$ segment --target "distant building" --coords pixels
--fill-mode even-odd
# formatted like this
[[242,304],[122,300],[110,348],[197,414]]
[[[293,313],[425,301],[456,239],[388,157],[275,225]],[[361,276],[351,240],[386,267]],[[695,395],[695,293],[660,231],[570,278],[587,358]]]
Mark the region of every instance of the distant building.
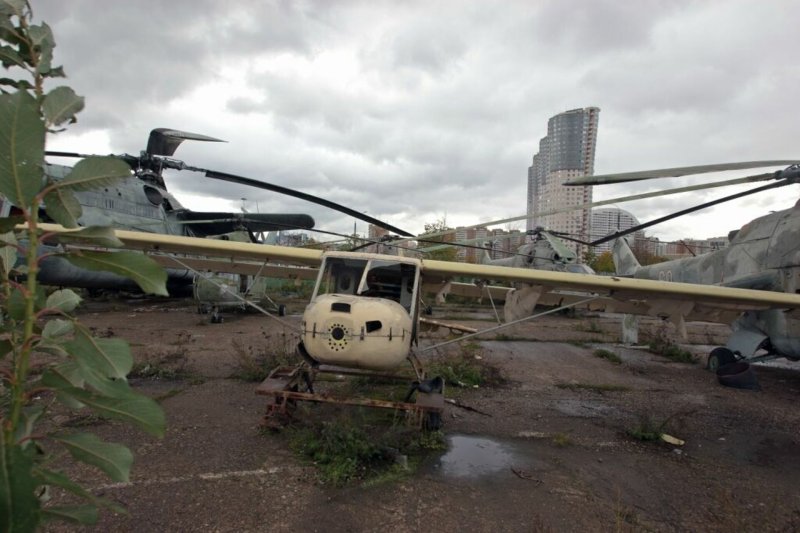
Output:
[[479,263],[483,254],[483,250],[479,249],[488,239],[490,232],[487,228],[483,227],[469,228],[461,227],[457,227],[454,233],[456,242],[462,242],[469,241],[471,247],[460,246],[456,248],[456,260],[460,262],[475,263]]
[[[528,171],[528,182],[527,229],[532,230],[539,226],[552,230],[566,232],[579,239],[588,240],[591,233],[591,218],[589,208],[552,214],[542,214],[568,207],[592,203],[592,186],[572,187],[563,186],[564,182],[577,177],[593,174],[599,115],[599,107],[589,107],[564,112],[549,118],[546,136],[540,140],[538,153],[534,155],[532,164]],[[569,243],[581,259],[586,250],[584,245]]]
[[[596,240],[619,231],[623,231],[639,225],[639,221],[634,215],[627,211],[616,207],[609,208],[600,208],[592,209],[591,214],[591,231],[590,240]],[[613,241],[594,246],[594,253],[598,255],[607,251],[610,251],[613,245]],[[643,232],[636,232],[641,233],[643,237]]]
[[500,259],[508,257],[512,253],[516,253],[517,249],[528,242],[527,234],[518,230],[507,231],[500,229],[490,230],[487,240],[489,251],[491,259]]
[[277,237],[275,243],[282,246],[298,247],[307,245],[310,241],[310,236],[306,233],[302,232],[294,233],[290,233],[282,230]]

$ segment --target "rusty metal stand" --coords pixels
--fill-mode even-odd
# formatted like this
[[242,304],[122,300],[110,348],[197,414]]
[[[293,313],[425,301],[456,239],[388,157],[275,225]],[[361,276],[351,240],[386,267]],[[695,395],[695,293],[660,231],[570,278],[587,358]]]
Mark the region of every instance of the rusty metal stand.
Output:
[[[391,409],[405,412],[409,423],[427,429],[438,429],[441,423],[441,415],[444,405],[444,391],[442,385],[436,390],[419,386],[425,376],[418,358],[409,358],[418,380],[414,381],[405,401],[401,402],[364,398],[341,398],[314,391],[313,384],[317,374],[322,373],[389,379],[404,380],[408,377],[394,374],[381,374],[373,372],[322,365],[314,367],[304,362],[294,367],[277,367],[256,389],[256,395],[272,396],[273,401],[268,403],[262,425],[266,427],[278,427],[292,420],[297,401],[303,401]],[[410,401],[416,392],[415,402]]]

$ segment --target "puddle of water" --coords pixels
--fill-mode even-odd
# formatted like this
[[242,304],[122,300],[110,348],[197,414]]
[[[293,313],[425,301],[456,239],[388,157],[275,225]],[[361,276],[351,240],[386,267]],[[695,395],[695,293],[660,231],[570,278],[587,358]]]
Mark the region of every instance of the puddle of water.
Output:
[[455,435],[448,438],[449,444],[449,449],[439,460],[438,466],[442,474],[449,477],[466,478],[474,478],[491,475],[503,471],[508,471],[514,463],[520,463],[520,456],[513,447],[490,439],[477,437]]

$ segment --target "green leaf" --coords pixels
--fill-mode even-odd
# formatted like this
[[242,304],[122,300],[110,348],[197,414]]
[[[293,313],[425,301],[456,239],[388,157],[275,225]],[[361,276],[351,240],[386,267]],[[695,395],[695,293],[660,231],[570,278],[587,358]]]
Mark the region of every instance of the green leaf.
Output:
[[132,176],[130,167],[122,160],[112,157],[88,157],[78,162],[64,179],[53,184],[58,188],[65,187],[77,192],[112,185],[118,181]]
[[8,78],[0,78],[0,86],[8,86],[12,87],[16,89],[22,89],[29,90],[35,87],[26,80],[15,80]]
[[98,519],[98,510],[95,505],[87,504],[85,505],[61,506],[56,506],[45,508],[42,512],[42,519],[49,521],[57,520],[87,525],[95,525]]
[[117,238],[113,228],[106,226],[88,226],[77,231],[60,234],[57,237],[59,242],[67,244],[70,243],[82,243],[113,248],[119,248],[124,246],[123,242]]
[[[8,308],[7,310],[9,315],[12,319],[20,321],[24,320],[25,310],[25,299],[22,293],[18,287],[12,287],[10,298],[7,303]],[[36,295],[34,305],[34,312],[42,309],[45,302],[45,297],[44,288],[41,286],[36,286]]]
[[89,433],[78,433],[80,434],[54,436],[53,439],[63,444],[75,459],[97,467],[104,472],[114,481],[125,482],[129,481],[129,474],[133,459],[132,453],[124,445],[104,442],[94,435]]
[[2,339],[0,342],[0,361],[7,355],[12,352],[14,346],[9,339]]
[[79,267],[94,270],[109,271],[133,280],[146,292],[165,296],[169,296],[166,287],[167,272],[151,259],[143,254],[135,252],[96,252],[82,251],[78,253],[71,253],[66,257],[70,262]]
[[8,95],[0,95],[0,193],[17,206],[30,206],[34,198],[42,187],[44,155],[45,127],[40,117],[36,100],[26,92],[21,91]]
[[67,228],[73,228],[78,227],[78,220],[82,214],[82,207],[71,190],[64,188],[60,188],[52,191],[45,195],[44,200],[45,208],[48,215],[57,223]]
[[72,311],[81,303],[81,298],[75,292],[70,289],[61,289],[53,292],[47,299],[45,305],[46,308],[57,309],[67,313]]
[[25,299],[19,288],[13,287],[11,290],[10,296],[7,302],[7,310],[8,316],[14,320],[20,321],[24,319],[25,313]]
[[1,235],[0,236],[0,257],[0,263],[2,266],[3,272],[10,273],[13,269],[18,259],[18,251],[16,247],[17,241],[14,231],[10,231]]
[[37,72],[44,75],[48,74],[51,68],[53,53],[55,46],[55,41],[50,27],[45,22],[41,26],[37,25],[30,25],[28,29],[28,33],[34,46],[39,52]]
[[86,406],[69,394],[62,391],[67,390],[80,390],[84,383],[83,377],[80,374],[80,370],[77,364],[73,362],[68,362],[49,369],[43,373],[40,381],[41,385],[55,390],[57,398],[63,404],[73,409],[79,409]]
[[45,22],[40,25],[30,25],[28,28],[28,34],[34,46],[41,46],[46,44],[55,45],[55,40],[51,29]]
[[51,342],[43,342],[36,345],[36,350],[40,352],[45,353],[59,357],[65,357],[69,356],[66,350],[59,344],[54,344]]
[[[83,109],[84,105],[84,98],[77,95],[70,87],[64,86],[59,86],[48,93],[44,98],[42,109],[48,126],[59,125],[66,121],[72,121],[75,115]],[[131,169],[125,165],[129,175]]]
[[26,0],[0,0],[0,9],[2,9],[2,12],[12,14],[20,18],[23,14],[27,4]]
[[19,531],[23,532],[34,531],[39,521],[40,509],[40,503],[35,494],[35,489],[40,484],[31,471],[34,465],[33,456],[33,447],[23,448],[15,445],[9,446],[5,443],[5,439],[0,439],[0,531]]
[[[47,339],[54,339],[72,333],[74,326],[72,320],[52,319],[46,323],[42,333],[42,336]],[[49,301],[48,306],[49,308]]]
[[23,59],[17,52],[15,49],[9,46],[0,46],[0,61],[4,67],[8,68],[12,66],[24,66],[25,63]]
[[55,389],[76,388],[81,388],[84,384],[84,379],[81,373],[79,365],[76,362],[70,361],[55,365],[46,370],[42,375],[41,382],[43,386]]
[[59,77],[63,78],[67,76],[66,75],[62,66],[57,66],[59,67],[51,67],[49,74],[48,72],[48,77],[54,78]]
[[18,443],[24,440],[26,440],[19,445],[24,448],[27,447],[32,441],[26,439],[32,435],[35,423],[45,410],[44,406],[40,405],[32,405],[24,408],[23,407],[21,423],[18,425],[14,434],[14,441]]
[[[36,468],[35,471],[37,476],[41,479],[44,484],[59,487],[84,499],[89,501],[96,506],[101,506],[109,509],[116,513],[126,514],[126,510],[120,505],[113,501],[95,496],[82,487],[77,483],[73,481],[62,472],[57,472],[41,468]],[[53,508],[45,508],[45,512]]]
[[73,356],[80,365],[88,367],[109,378],[124,378],[132,368],[133,361],[128,344],[123,339],[103,339],[91,337],[84,328],[78,328],[75,333],[74,339],[65,345],[66,350]]
[[[24,216],[18,215],[12,215],[14,216],[4,217],[0,218],[0,233],[6,233],[10,232],[15,229],[18,224],[23,224],[25,220]],[[13,241],[16,242],[16,240]]]
[[160,437],[164,434],[166,422],[163,411],[157,402],[147,397],[131,391],[130,395],[124,398],[110,398],[78,388],[61,388],[61,392],[90,407],[100,415],[126,422],[132,423],[151,434]]

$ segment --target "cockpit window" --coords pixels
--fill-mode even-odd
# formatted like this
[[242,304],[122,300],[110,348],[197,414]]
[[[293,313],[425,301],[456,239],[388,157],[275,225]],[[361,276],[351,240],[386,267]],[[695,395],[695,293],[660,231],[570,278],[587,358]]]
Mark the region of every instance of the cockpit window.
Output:
[[342,258],[330,257],[325,260],[324,271],[315,295],[328,294],[355,294],[360,282],[367,264],[367,260],[363,259],[349,259]]
[[396,261],[376,259],[371,260],[330,257],[325,260],[324,269],[315,295],[330,294],[348,294],[389,299],[401,304],[410,313],[413,308],[417,270],[415,265]]

